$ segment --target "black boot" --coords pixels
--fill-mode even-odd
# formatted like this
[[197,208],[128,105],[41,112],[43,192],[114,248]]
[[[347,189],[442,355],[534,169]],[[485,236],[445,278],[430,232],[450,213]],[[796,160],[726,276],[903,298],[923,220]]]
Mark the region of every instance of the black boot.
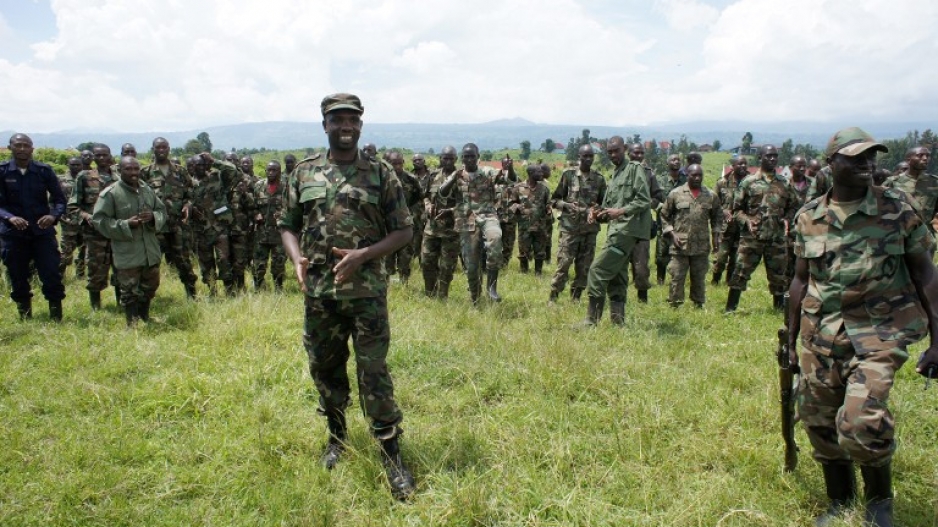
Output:
[[610,319],[613,324],[620,327],[625,325],[625,300],[610,300]]
[[62,304],[62,300],[50,300],[49,303],[49,315],[51,320],[57,322],[61,322],[63,318]]
[[326,449],[321,457],[321,463],[326,469],[331,470],[335,467],[344,451],[347,438],[346,418],[343,410],[333,410],[327,412],[327,424],[329,431],[329,437]]
[[588,307],[587,318],[582,321],[579,325],[585,327],[593,327],[597,325],[601,319],[604,308],[605,301],[605,297],[594,297],[590,296],[588,299]]
[[149,322],[149,316],[151,301],[151,299],[146,299],[138,303],[138,315],[141,320],[145,322]]
[[571,288],[571,298],[572,302],[577,303],[580,301],[583,290],[582,288]]
[[16,302],[19,315],[20,319],[23,320],[32,319],[32,305],[31,298],[27,298],[25,301]]
[[657,279],[657,283],[659,286],[664,285],[666,274],[666,266],[657,266],[656,269]]
[[523,273],[527,273],[529,272],[529,268],[528,259],[526,258],[519,258],[520,268],[520,272]]
[[440,281],[438,285],[436,290],[436,294],[439,299],[444,300],[448,298],[448,294],[450,286],[449,282]]
[[415,492],[415,484],[414,479],[410,471],[403,463],[399,447],[398,436],[395,436],[389,439],[384,439],[380,440],[382,460],[386,473],[393,497],[398,500],[403,501],[409,498]]
[[120,306],[121,304],[121,292],[119,288],[120,287],[115,286],[114,289],[115,299],[116,305]]
[[648,291],[646,290],[638,290],[637,293],[638,301],[644,303],[648,303]]
[[865,490],[864,494],[866,505],[864,527],[893,527],[893,498],[891,480],[891,464],[887,463],[886,465],[876,467],[864,466],[860,467],[864,482]]
[[830,525],[834,520],[843,516],[845,510],[856,497],[856,482],[853,463],[827,463],[822,465],[827,494],[830,501],[827,511],[815,519],[815,527],[824,527]]
[[224,281],[224,285],[226,296],[231,297],[235,296],[236,292],[236,284],[234,280],[229,281]]
[[257,291],[261,290],[264,286],[264,282],[265,282],[263,278],[255,278],[253,281],[253,286],[255,291]]
[[549,297],[548,303],[552,305],[555,304],[560,294],[554,291],[551,291]]
[[488,285],[487,289],[488,295],[491,300],[495,302],[499,302],[502,300],[497,291],[498,278],[499,274],[499,270],[497,269],[488,269],[487,280]]
[[740,289],[730,288],[728,295],[727,302],[725,307],[724,314],[731,313],[735,312],[738,307],[742,291]]
[[282,292],[283,288],[283,277],[275,277],[274,279],[275,291],[278,292]]
[[196,296],[196,287],[194,283],[192,284],[186,284],[184,285],[186,296],[189,300],[195,300]]
[[437,293],[438,277],[432,273],[423,272],[425,290],[425,295],[429,298],[435,297]]
[[535,259],[534,266],[534,272],[535,276],[542,276],[543,272],[543,268],[544,260],[540,259]]
[[139,317],[138,304],[134,302],[135,303],[129,303],[124,306],[125,313],[126,319],[126,323],[128,327],[133,327]]
[[89,291],[89,297],[91,308],[95,311],[100,310],[101,306],[101,295],[100,291]]
[[713,286],[717,286],[720,284],[722,273],[719,273],[715,271],[712,275],[711,285]]
[[773,295],[773,309],[778,312],[781,312],[784,308],[784,295]]

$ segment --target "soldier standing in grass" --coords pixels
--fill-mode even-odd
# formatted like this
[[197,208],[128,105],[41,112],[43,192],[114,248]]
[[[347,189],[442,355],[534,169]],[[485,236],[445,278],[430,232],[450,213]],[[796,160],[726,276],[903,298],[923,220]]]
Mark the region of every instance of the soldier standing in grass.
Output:
[[[639,302],[648,303],[648,291],[651,287],[649,262],[650,258],[650,238],[655,236],[657,229],[657,225],[653,224],[647,238],[638,240],[631,253],[630,260],[634,282]],[[628,160],[640,163],[646,176],[649,193],[651,200],[651,209],[656,210],[666,197],[650,167],[644,164],[645,150],[644,145],[640,143],[635,143],[628,146]]]
[[[75,261],[75,278],[82,278],[85,274],[85,247],[81,237],[80,227],[78,219],[74,214],[64,214],[60,218],[60,250],[61,256],[60,271],[64,280],[67,268]],[[73,192],[76,179],[78,175],[83,169],[80,157],[70,157],[67,162],[69,173],[58,177],[66,200],[69,200]],[[77,249],[79,258],[73,258]]]
[[518,218],[518,234],[519,258],[522,262],[533,261],[535,275],[540,277],[547,254],[547,241],[548,233],[547,229],[548,217],[551,213],[550,202],[550,189],[543,182],[543,165],[532,164],[526,168],[527,180],[514,184],[511,192],[516,201],[508,207],[509,212],[515,213]]
[[[507,154],[501,161],[501,169],[499,173],[499,179],[507,182],[496,185],[497,203],[497,211],[500,227],[502,231],[502,268],[506,267],[510,262],[518,234],[517,216],[508,210],[514,200],[512,185],[509,181],[516,181],[517,177],[515,173],[513,160]],[[525,273],[529,271],[527,260],[521,260],[521,272]]]
[[683,304],[685,279],[689,270],[691,289],[690,297],[696,308],[702,308],[705,302],[706,286],[706,276],[709,264],[709,254],[718,247],[723,218],[720,197],[702,185],[703,171],[700,165],[694,164],[686,168],[687,183],[673,190],[669,193],[661,210],[662,234],[671,240],[671,260],[668,268],[671,280],[668,301],[671,306],[675,308]]
[[[666,160],[667,172],[655,178],[665,199],[672,190],[681,186],[687,182],[686,171],[681,171],[681,162],[679,154],[670,154]],[[670,260],[671,239],[667,237],[661,236],[662,230],[660,211],[664,199],[655,208],[658,212],[658,237],[656,241],[656,252],[655,256],[657,285],[663,285]]]
[[[788,346],[791,364],[802,369],[799,414],[814,449],[814,458],[821,463],[830,506],[815,524],[829,525],[857,495],[853,463],[859,464],[865,487],[865,526],[889,527],[893,526],[891,459],[896,448],[894,419],[886,404],[896,373],[908,358],[907,346],[930,334],[930,344],[919,360],[916,371],[924,375],[938,376],[938,274],[931,260],[935,240],[904,193],[870,185],[877,151],[888,150],[860,128],[848,128],[835,133],[825,150],[832,177],[832,190],[802,209],[796,219],[795,253],[798,257],[790,290]],[[795,350],[799,332],[802,345],[800,353]]]
[[[389,151],[387,158],[404,190],[405,198],[412,217],[415,233],[418,228],[422,228],[421,218],[423,206],[423,195],[419,181],[414,175],[404,170],[404,157],[399,151]],[[411,272],[411,263],[414,257],[413,246],[410,242],[404,247],[388,256],[386,260],[386,269],[388,276],[398,273],[401,284],[406,284],[409,280]]]
[[571,297],[574,302],[578,302],[587,283],[587,276],[595,254],[596,238],[601,226],[597,223],[587,221],[589,210],[602,203],[606,190],[606,182],[601,173],[591,170],[595,155],[591,144],[585,144],[578,149],[579,166],[564,171],[552,196],[553,208],[562,211],[559,219],[560,235],[557,268],[552,279],[549,302],[554,303],[565,286],[571,264],[575,270],[575,277],[571,286]]
[[422,154],[417,153],[413,155],[412,159],[413,169],[413,175],[417,179],[420,190],[419,200],[416,208],[411,209],[415,224],[413,241],[411,243],[411,254],[418,259],[420,263],[423,235],[427,219],[424,204],[424,198],[427,192],[431,177],[431,173]]
[[884,186],[901,190],[910,196],[913,204],[923,221],[934,235],[938,221],[938,176],[926,173],[930,158],[930,152],[928,148],[921,146],[910,148],[906,155],[906,160],[909,168],[903,173],[887,178]]
[[203,283],[208,287],[210,296],[216,296],[216,279],[219,278],[223,281],[227,295],[233,295],[235,291],[231,268],[230,248],[229,243],[230,227],[233,217],[229,200],[233,187],[242,184],[242,175],[236,166],[226,161],[217,161],[207,152],[190,159],[195,185],[192,191],[192,203],[191,212],[197,253]]
[[734,272],[742,227],[733,214],[733,205],[735,193],[743,179],[748,176],[748,160],[743,156],[739,156],[731,161],[731,172],[719,179],[715,187],[715,191],[720,198],[724,216],[723,230],[718,251],[715,257],[711,285],[718,285],[725,269],[727,281],[731,278]]
[[320,413],[327,417],[329,441],[321,462],[331,470],[340,459],[347,437],[345,410],[350,404],[350,389],[346,366],[349,356],[348,340],[351,335],[354,347],[360,403],[381,446],[382,458],[393,496],[403,501],[415,491],[413,476],[402,461],[399,442],[402,413],[395,400],[393,384],[385,361],[391,340],[387,304],[387,283],[383,263],[385,257],[409,243],[413,233],[412,222],[401,185],[393,171],[365,156],[358,148],[362,125],[363,107],[359,98],[351,94],[340,93],[325,97],[321,104],[323,126],[329,142],[329,152],[302,160],[295,169],[289,202],[279,224],[284,245],[305,296],[304,344],[309,358],[309,369],[320,396]]
[[285,191],[282,178],[280,161],[272,160],[266,166],[266,179],[258,181],[253,188],[256,210],[254,219],[256,226],[254,236],[253,263],[253,274],[254,290],[263,289],[268,262],[276,290],[281,292],[284,279],[286,257],[279,231],[278,222],[282,214]]
[[448,298],[449,289],[459,256],[460,240],[459,232],[455,230],[455,208],[458,203],[454,196],[445,197],[440,195],[439,189],[447,179],[455,172],[457,155],[454,147],[447,146],[442,149],[440,156],[440,168],[432,172],[424,200],[426,223],[421,250],[421,264],[425,285],[425,294],[429,297]]

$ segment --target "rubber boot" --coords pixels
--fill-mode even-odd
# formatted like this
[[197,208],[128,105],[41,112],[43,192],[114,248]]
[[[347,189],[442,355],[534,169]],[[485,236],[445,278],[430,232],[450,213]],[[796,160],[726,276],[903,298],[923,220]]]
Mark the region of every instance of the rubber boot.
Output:
[[728,295],[727,302],[725,307],[724,314],[732,313],[737,310],[741,295],[741,289],[730,288]]
[[722,275],[722,273],[714,272],[712,275],[711,285],[714,286],[718,286],[720,283]]
[[138,310],[138,315],[141,320],[148,323],[150,317],[149,316],[151,301],[151,299],[145,299],[137,304]]
[[278,292],[282,292],[283,288],[283,281],[284,281],[283,277],[275,277],[274,280],[275,291]]
[[637,294],[638,301],[644,303],[648,304],[648,291],[646,290],[639,290],[638,289]]
[[438,299],[444,300],[448,298],[449,289],[450,287],[450,283],[441,281],[438,285],[436,292]]
[[184,286],[186,297],[190,300],[194,300],[196,297],[196,288],[195,284],[185,284]]
[[402,285],[406,285],[409,281],[410,275],[411,274],[409,268],[402,268],[399,272],[399,276],[400,282]]
[[497,291],[498,278],[499,274],[499,270],[497,269],[488,269],[487,280],[488,285],[487,289],[488,295],[491,300],[495,302],[499,302],[502,300]]
[[415,484],[413,476],[402,460],[399,445],[398,435],[391,438],[380,440],[382,460],[391,490],[392,496],[399,501],[403,501],[409,498],[415,491]]
[[32,318],[32,304],[31,297],[27,299],[16,303],[19,316],[21,320],[27,320]]
[[523,273],[527,273],[529,272],[529,268],[528,259],[526,258],[519,258],[520,268],[520,272]]
[[115,286],[114,288],[114,292],[116,305],[121,305],[121,292],[119,288],[120,287]]
[[613,324],[619,327],[623,327],[625,324],[625,300],[610,300],[610,319]]
[[658,286],[664,285],[666,273],[666,267],[662,266],[656,266],[657,282]]
[[601,319],[604,308],[605,298],[603,297],[588,297],[588,305],[587,318],[582,321],[579,325],[583,327],[593,327],[597,325]]
[[227,296],[231,297],[235,296],[236,292],[236,283],[233,281],[225,281],[224,284],[225,291]]
[[542,276],[543,272],[543,270],[544,260],[540,259],[535,259],[534,266],[534,275],[537,276]]
[[126,323],[128,327],[133,327],[139,317],[138,308],[138,303],[127,303],[124,307],[126,319]]
[[423,272],[425,288],[424,289],[425,295],[429,298],[435,297],[437,294],[438,277],[432,273]]
[[572,302],[576,303],[580,302],[583,290],[582,288],[571,288],[571,298]]
[[262,278],[254,278],[253,281],[253,286],[255,291],[257,291],[261,290],[264,286],[264,279]]
[[331,470],[337,465],[344,450],[347,439],[347,430],[345,414],[343,410],[333,410],[326,413],[329,436],[327,446],[320,460],[322,464],[327,470]]
[[95,311],[100,310],[101,306],[101,295],[100,291],[89,291],[89,297],[91,308]]
[[773,309],[778,312],[781,312],[784,308],[784,295],[773,295]]
[[554,291],[551,291],[549,297],[548,304],[552,305],[556,304],[556,302],[560,294]]
[[847,507],[856,497],[856,482],[853,463],[827,463],[822,465],[827,495],[830,501],[827,511],[815,519],[815,527],[825,527],[830,525],[837,519],[843,516]]
[[866,504],[865,511],[864,527],[893,527],[893,499],[891,479],[891,464],[887,463],[886,465],[876,467],[868,466],[860,466],[861,472],[864,482],[864,494]]
[[63,318],[62,304],[62,300],[50,300],[49,303],[49,315],[51,320],[55,322],[61,322]]

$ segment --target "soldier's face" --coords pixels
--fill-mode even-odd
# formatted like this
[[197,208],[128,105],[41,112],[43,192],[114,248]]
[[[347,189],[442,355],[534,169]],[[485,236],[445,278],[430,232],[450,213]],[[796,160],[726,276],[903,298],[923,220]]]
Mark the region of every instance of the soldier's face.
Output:
[[153,148],[154,156],[156,161],[161,164],[165,163],[167,160],[169,155],[170,149],[168,142],[161,142],[154,143]]
[[897,175],[905,172],[908,171],[909,167],[909,163],[905,162],[902,162],[898,163],[893,173],[893,174]]
[[675,171],[680,169],[681,163],[680,156],[673,155],[668,157],[667,164],[668,168]]
[[503,170],[508,170],[511,166],[512,165],[512,161],[511,160],[506,158],[501,161],[501,166]]
[[872,174],[875,169],[875,161],[876,153],[874,149],[870,148],[863,152],[854,156],[848,156],[841,154],[834,154],[830,160],[830,165],[832,177],[834,185],[850,188],[855,188],[868,187],[872,181]]
[[930,158],[930,153],[924,149],[918,149],[909,157],[908,162],[909,168],[918,171],[922,171],[927,168]]
[[775,170],[778,164],[778,151],[773,147],[768,147],[760,154],[760,166],[762,170],[767,172]]
[[129,186],[133,187],[137,187],[139,183],[140,166],[138,162],[134,161],[122,161],[120,165],[120,173],[122,181]]
[[94,148],[93,153],[95,164],[100,168],[108,167],[112,162],[112,157],[109,148]]
[[293,171],[296,165],[297,161],[295,158],[290,157],[286,158],[285,158],[284,162],[287,172],[289,173]]
[[702,169],[698,166],[694,166],[687,170],[687,178],[688,186],[693,189],[699,189],[702,184],[703,174]]
[[137,157],[137,151],[133,145],[123,145],[121,152],[121,157],[129,156],[132,157]]
[[81,152],[80,157],[82,161],[82,166],[90,167],[92,162],[94,159],[93,152],[86,150]]
[[397,174],[403,173],[404,169],[404,161],[403,157],[399,155],[395,155],[389,159],[389,163]]
[[33,144],[30,138],[23,136],[16,136],[10,141],[9,146],[15,160],[19,162],[28,162],[32,159],[33,151]]
[[282,170],[280,164],[269,164],[266,168],[266,174],[267,178],[275,180],[280,178]]
[[740,177],[745,176],[748,172],[748,161],[745,159],[740,159],[734,168],[735,176]]
[[799,179],[803,178],[805,174],[807,166],[804,160],[799,159],[790,165],[790,170],[793,175]]
[[253,159],[249,158],[245,158],[241,160],[240,164],[243,172],[247,174],[253,174],[253,165],[254,167]]
[[455,169],[456,157],[455,151],[441,154],[440,159],[440,165],[442,169],[449,172]]
[[581,171],[586,172],[590,170],[592,165],[594,161],[595,155],[593,151],[589,150],[590,151],[580,152],[578,156]]
[[532,181],[537,182],[542,180],[542,170],[538,167],[528,167],[527,172],[528,178]]
[[462,155],[462,161],[468,171],[473,172],[477,170],[478,166],[478,162],[479,154],[474,149],[468,148],[463,150]]
[[426,163],[425,159],[421,156],[414,156],[412,161],[415,171],[421,171],[426,168]]
[[629,154],[629,158],[631,161],[642,162],[645,156],[645,152],[644,148],[639,147],[635,147],[630,150]]
[[360,137],[362,126],[361,117],[359,113],[351,110],[343,109],[330,112],[323,121],[324,127],[331,149],[342,151],[348,151],[357,149],[358,141]]
[[76,158],[70,158],[67,165],[72,176],[76,176],[82,169],[82,164],[80,159]]
[[610,143],[607,147],[606,152],[608,156],[614,165],[618,166],[622,164],[624,160],[625,150],[625,145],[620,143]]
[[808,162],[807,169],[807,175],[813,176],[821,169],[821,165],[816,159],[812,159],[812,160]]

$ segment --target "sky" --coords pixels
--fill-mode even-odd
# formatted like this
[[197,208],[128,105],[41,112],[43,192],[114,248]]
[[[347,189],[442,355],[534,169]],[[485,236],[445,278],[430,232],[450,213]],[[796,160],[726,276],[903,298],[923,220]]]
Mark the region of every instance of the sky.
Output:
[[924,122],[938,117],[934,94],[938,81],[934,60],[938,53],[938,2],[929,0],[476,0],[469,2],[446,0],[332,0],[274,0],[233,2],[221,0],[0,0],[0,131],[49,132],[70,130],[139,132],[186,130],[245,122],[321,120],[319,101],[330,92],[352,92],[363,98],[365,123],[477,123],[520,117],[537,123],[618,126],[721,120],[760,122]]

